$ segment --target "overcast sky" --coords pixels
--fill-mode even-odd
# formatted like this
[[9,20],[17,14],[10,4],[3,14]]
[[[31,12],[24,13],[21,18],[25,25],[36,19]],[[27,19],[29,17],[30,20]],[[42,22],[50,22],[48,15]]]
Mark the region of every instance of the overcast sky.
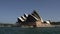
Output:
[[37,10],[37,11],[44,21],[45,20],[58,21],[60,21],[60,0],[0,0],[0,22],[9,23],[15,23],[17,21],[17,17],[21,16],[25,13],[30,14],[33,10]]

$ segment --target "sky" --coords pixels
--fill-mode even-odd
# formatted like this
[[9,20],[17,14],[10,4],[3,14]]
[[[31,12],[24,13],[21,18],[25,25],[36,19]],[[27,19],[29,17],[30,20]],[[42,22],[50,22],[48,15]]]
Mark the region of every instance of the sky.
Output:
[[29,14],[32,13],[33,10],[36,10],[42,19],[45,20],[58,21],[60,21],[60,0],[0,0],[0,22],[5,23],[16,23],[17,19],[17,17],[21,16],[25,13]]

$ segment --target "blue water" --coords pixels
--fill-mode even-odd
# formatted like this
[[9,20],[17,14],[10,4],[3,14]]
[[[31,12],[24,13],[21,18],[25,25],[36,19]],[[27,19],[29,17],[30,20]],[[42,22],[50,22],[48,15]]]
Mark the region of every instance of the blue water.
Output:
[[14,27],[0,27],[0,34],[60,34],[60,27],[57,27],[53,28],[55,27],[45,28],[26,28]]

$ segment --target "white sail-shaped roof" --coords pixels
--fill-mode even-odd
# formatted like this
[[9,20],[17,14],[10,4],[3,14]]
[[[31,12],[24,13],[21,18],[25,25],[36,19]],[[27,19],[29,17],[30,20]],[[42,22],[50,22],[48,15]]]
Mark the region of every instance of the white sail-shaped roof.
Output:
[[17,17],[23,22],[24,21],[21,17]]

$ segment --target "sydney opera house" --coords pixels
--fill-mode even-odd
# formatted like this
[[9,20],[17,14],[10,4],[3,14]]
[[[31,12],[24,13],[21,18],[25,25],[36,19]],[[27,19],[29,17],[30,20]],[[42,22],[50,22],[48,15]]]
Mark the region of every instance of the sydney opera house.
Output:
[[39,17],[39,13],[38,15],[37,11],[34,10],[31,14],[26,14],[26,13],[22,16],[18,17],[17,20],[16,24],[4,24],[0,23],[0,27],[58,27],[56,26],[60,27],[60,22],[51,22],[50,20],[44,21],[43,20],[41,17],[40,15]]
[[38,15],[37,11],[34,10],[31,14],[24,14],[24,15],[17,18],[17,23],[16,21],[17,26],[22,27],[54,27],[59,26],[60,22],[51,22],[50,20],[44,21],[43,20],[41,17],[40,15],[39,17],[39,13]]

